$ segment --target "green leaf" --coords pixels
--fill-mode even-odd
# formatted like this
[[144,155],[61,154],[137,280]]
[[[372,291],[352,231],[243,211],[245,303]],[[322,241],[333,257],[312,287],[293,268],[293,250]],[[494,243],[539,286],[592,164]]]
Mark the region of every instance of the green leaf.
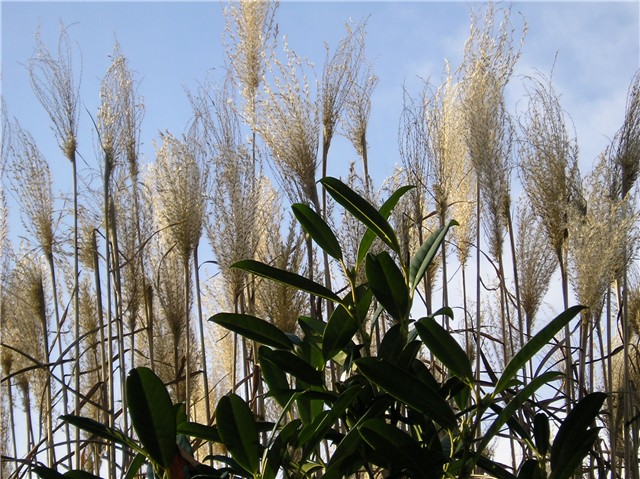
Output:
[[216,414],[218,430],[224,444],[235,461],[250,474],[255,475],[258,470],[260,453],[258,431],[251,411],[248,405],[237,394],[229,394],[221,398],[216,408]]
[[32,467],[32,471],[36,473],[41,479],[63,479],[66,477],[60,473],[56,470],[42,465],[37,465]]
[[264,379],[269,389],[269,395],[275,398],[275,399],[281,407],[285,407],[294,393],[291,389],[286,377],[286,373],[273,361],[272,356],[273,351],[265,346],[261,346],[258,351],[258,357],[261,371]]
[[477,466],[487,472],[492,476],[498,479],[516,479],[516,477],[501,465],[483,456],[478,457]]
[[541,455],[545,456],[549,449],[550,441],[550,427],[549,420],[548,416],[544,413],[539,413],[535,415],[533,427],[534,431],[534,437],[536,446]]
[[445,428],[455,428],[457,424],[456,418],[450,406],[445,399],[441,397],[439,393],[420,381],[416,376],[399,368],[386,360],[367,357],[356,361],[357,367],[364,376],[399,401],[429,417]]
[[177,433],[215,443],[221,443],[222,441],[217,427],[209,426],[192,422],[186,422],[181,424],[177,428]]
[[72,415],[64,415],[60,418],[72,425],[106,440],[122,445],[138,452],[143,452],[139,445],[132,439],[119,430],[117,429],[106,426],[101,423],[90,418]]
[[374,256],[369,254],[366,259],[366,274],[369,285],[375,297],[389,314],[400,323],[405,323],[409,316],[410,305],[409,292],[405,283],[405,279],[401,271],[391,257],[388,252],[384,251]]
[[508,402],[504,408],[491,425],[483,435],[483,439],[478,447],[479,452],[484,451],[492,439],[498,434],[500,430],[507,422],[540,387],[558,378],[562,374],[554,371],[550,371],[534,378]]
[[319,297],[325,298],[337,303],[341,302],[340,298],[330,290],[324,286],[298,274],[273,267],[255,260],[243,260],[232,264],[232,267],[238,268],[256,275],[267,278],[309,293]]
[[508,386],[510,382],[527,362],[545,346],[549,343],[552,338],[579,313],[585,308],[582,306],[573,306],[559,315],[548,324],[526,343],[522,348],[511,360],[507,365],[495,386],[494,393],[496,395],[504,391]]
[[418,442],[406,433],[378,418],[374,418],[363,423],[358,429],[361,436],[372,448],[375,452],[381,455],[390,463],[395,465],[401,470],[405,468],[413,472],[409,477],[418,477],[426,479],[442,477],[442,470],[443,458],[422,448]]
[[324,331],[322,342],[322,352],[324,360],[327,361],[331,359],[345,347],[351,340],[354,335],[358,330],[358,325],[355,319],[344,306],[338,305],[331,315]]
[[541,464],[535,459],[528,459],[522,464],[518,473],[517,479],[546,479],[546,473],[542,471],[544,471],[544,464],[541,469]]
[[473,382],[473,374],[471,364],[467,355],[459,344],[448,331],[444,328],[432,317],[425,317],[415,323],[415,327],[420,337],[426,346],[450,371],[468,384]]
[[598,436],[599,428],[591,427],[597,416],[607,395],[604,393],[596,392],[587,395],[578,402],[563,421],[553,442],[550,455],[551,472],[550,479],[565,479],[572,475],[593,445]]
[[283,371],[288,373],[302,381],[310,385],[317,386],[322,386],[324,383],[323,373],[312,367],[310,364],[299,357],[288,351],[280,350],[273,350],[269,355],[269,360],[275,365],[281,368]]
[[440,249],[442,243],[450,227],[458,224],[455,220],[451,220],[447,225],[437,230],[433,233],[427,239],[420,247],[411,259],[409,273],[409,280],[410,290],[412,294],[422,279],[433,259]]
[[64,477],[68,479],[101,479],[100,476],[97,476],[93,474],[83,470],[71,470],[64,473]]
[[[379,212],[385,220],[388,219],[391,213],[403,195],[415,187],[413,186],[403,186],[394,192],[383,204],[380,208]],[[363,261],[371,246],[376,236],[376,235],[371,229],[367,229],[358,247],[357,258],[356,264],[358,265]]]
[[126,397],[133,426],[143,447],[148,453],[151,459],[164,468],[171,467],[176,449],[176,423],[175,410],[168,392],[163,382],[151,369],[144,367],[138,367],[130,371],[126,381]]
[[400,324],[395,324],[388,329],[381,342],[379,349],[378,356],[392,363],[396,364],[406,344],[406,340],[402,333]]
[[342,261],[343,255],[340,245],[334,233],[321,216],[308,206],[303,204],[298,203],[292,205],[292,209],[296,217],[304,229],[320,248],[339,261]]
[[297,446],[304,446],[302,458],[306,458],[312,451],[316,449],[325,435],[344,413],[349,406],[362,389],[361,385],[353,385],[343,392],[331,407],[318,416],[309,424],[303,428],[298,437],[297,442]]
[[133,460],[129,466],[126,473],[124,479],[135,479],[142,466],[146,463],[146,457],[142,454],[138,453]]
[[248,314],[232,313],[216,313],[209,320],[246,338],[276,348],[293,350],[293,343],[289,337],[282,331],[272,324],[264,320]]
[[300,419],[295,419],[284,426],[274,441],[266,451],[266,459],[263,463],[262,479],[276,479],[278,473],[288,452],[288,448],[295,440],[298,434],[301,423]]
[[378,237],[394,251],[399,253],[400,247],[394,231],[387,221],[376,208],[350,188],[339,180],[331,177],[326,177],[320,180],[326,190],[333,198],[356,218],[375,233]]

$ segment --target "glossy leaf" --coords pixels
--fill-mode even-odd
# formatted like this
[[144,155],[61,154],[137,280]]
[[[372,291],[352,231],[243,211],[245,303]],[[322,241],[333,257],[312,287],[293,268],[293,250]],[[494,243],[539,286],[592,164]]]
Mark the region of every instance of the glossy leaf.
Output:
[[454,374],[469,384],[473,382],[473,374],[471,364],[467,355],[459,344],[448,331],[444,328],[432,317],[425,317],[415,323],[415,327],[420,337],[428,349]]
[[605,393],[596,392],[587,395],[578,402],[563,421],[554,440],[550,454],[551,474],[549,479],[566,479],[572,475],[593,445],[598,436],[599,428],[592,427],[606,397]]
[[[388,219],[391,213],[403,195],[415,187],[412,186],[403,186],[394,192],[383,204],[378,211],[384,219]],[[370,248],[376,236],[376,235],[371,229],[367,229],[359,245],[357,255],[357,259],[356,263],[359,265],[364,259]]]
[[337,303],[341,302],[340,298],[330,290],[324,286],[298,274],[277,268],[271,266],[254,260],[242,260],[233,264],[232,267],[238,268],[256,275],[270,279],[322,298],[328,299]]
[[533,424],[535,444],[538,450],[542,455],[546,455],[547,451],[549,450],[550,440],[550,427],[549,420],[548,416],[544,413],[537,413],[534,418],[534,424]]
[[362,358],[356,361],[356,365],[362,374],[393,397],[431,418],[443,427],[448,428],[453,428],[457,426],[456,418],[450,406],[445,399],[441,397],[439,393],[420,381],[417,377],[385,360],[373,358]]
[[146,457],[142,454],[138,453],[130,464],[124,477],[124,479],[134,479],[137,477],[140,470],[146,461]]
[[294,393],[291,389],[286,377],[286,374],[271,358],[273,351],[265,346],[261,346],[258,351],[258,357],[261,370],[264,379],[269,389],[269,395],[273,397],[281,407],[285,407]]
[[356,218],[375,233],[378,237],[394,251],[399,252],[399,245],[394,230],[387,221],[376,208],[350,188],[339,180],[331,177],[326,177],[320,180],[327,192],[332,196],[335,201],[341,205]]
[[222,441],[237,464],[254,476],[258,470],[260,453],[258,431],[251,411],[248,405],[237,394],[229,394],[221,398],[216,408],[217,425]]
[[293,349],[293,343],[287,335],[274,325],[264,320],[248,314],[232,313],[217,313],[210,318],[211,321],[246,338],[275,348],[286,349],[290,350]]
[[163,382],[151,369],[144,367],[139,367],[130,371],[126,381],[126,395],[132,424],[143,447],[154,461],[164,468],[170,467],[173,461],[176,447],[176,421],[174,405]]
[[334,233],[320,215],[308,206],[303,204],[298,203],[291,206],[295,216],[305,230],[318,246],[328,254],[341,262],[343,256],[342,251],[339,243]]
[[354,335],[358,330],[358,325],[355,319],[344,306],[338,305],[334,310],[330,317],[323,334],[322,343],[322,352],[324,360],[327,361],[331,359],[343,349],[351,340]]
[[429,236],[410,260],[409,279],[410,290],[412,294],[424,276],[429,266],[440,249],[446,235],[451,226],[458,225],[455,220],[451,220],[447,225],[437,230]]
[[482,469],[497,479],[516,479],[516,476],[515,476],[503,467],[503,466],[484,456],[480,456],[476,464]]
[[143,452],[138,443],[117,429],[106,426],[101,423],[90,418],[72,415],[64,415],[60,418],[72,425],[106,440],[122,445],[138,452]]
[[429,454],[428,450],[422,449],[419,443],[406,433],[381,419],[374,418],[364,422],[358,429],[362,437],[376,452],[380,454],[390,463],[401,469],[405,468],[412,472],[411,477],[418,477],[426,479],[435,479],[441,477],[443,460],[434,460],[433,453]]
[[287,455],[290,444],[294,442],[295,438],[298,434],[301,423],[300,419],[295,419],[284,426],[266,452],[266,457],[263,463],[262,479],[276,479],[279,471],[283,464],[284,460]]
[[177,433],[211,442],[218,443],[222,441],[217,427],[209,426],[192,422],[185,422],[177,426]]
[[398,322],[403,323],[407,321],[409,314],[410,307],[409,292],[405,283],[405,279],[401,271],[391,257],[388,252],[384,251],[374,256],[369,254],[366,259],[366,274],[369,285],[375,297],[389,314]]
[[582,306],[573,306],[568,309],[559,315],[543,328],[521,348],[506,366],[495,387],[494,394],[498,394],[504,391],[508,386],[510,382],[527,362],[545,346],[549,343],[554,336],[578,314],[585,308]]
[[34,472],[42,479],[65,479],[65,476],[54,469],[41,465],[36,465],[31,468],[33,472]]
[[322,373],[311,366],[310,364],[299,357],[288,351],[278,350],[273,350],[269,355],[269,360],[275,365],[287,373],[310,385],[317,386],[323,386],[324,380]]

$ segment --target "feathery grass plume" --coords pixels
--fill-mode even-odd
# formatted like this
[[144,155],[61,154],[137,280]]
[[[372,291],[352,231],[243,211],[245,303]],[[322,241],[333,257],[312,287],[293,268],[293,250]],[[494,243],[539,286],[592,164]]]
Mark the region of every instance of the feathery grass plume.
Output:
[[371,97],[379,79],[373,72],[372,67],[370,66],[363,70],[360,70],[360,74],[356,78],[349,97],[347,99],[345,106],[345,114],[342,120],[342,129],[343,133],[352,144],[356,150],[362,162],[364,179],[370,194],[372,186],[369,171],[367,133],[371,109]]
[[609,153],[612,157],[612,165],[615,170],[615,177],[614,189],[616,194],[624,198],[632,188],[640,173],[640,71],[634,75],[628,92],[624,123],[614,138],[612,147]]
[[609,287],[634,257],[638,242],[638,233],[636,224],[638,217],[631,205],[631,196],[621,200],[611,196],[612,172],[606,155],[602,154],[592,172],[585,180],[586,210],[575,208],[570,212],[568,236],[569,256],[569,277],[578,301],[590,309],[584,313],[580,328],[580,356],[578,376],[578,386],[583,390],[590,379],[586,376],[585,365],[585,356],[589,340],[593,341],[592,331],[594,322],[599,321],[602,312],[604,296]]
[[[23,390],[25,407],[31,407],[28,395],[33,391],[33,396],[37,398],[38,412],[42,419],[39,430],[40,438],[45,440],[47,461],[51,468],[55,463],[55,457],[53,431],[53,395],[52,375],[49,369],[51,361],[50,338],[51,333],[48,306],[42,269],[31,254],[24,254],[17,260],[8,282],[9,293],[12,303],[9,318],[16,321],[13,335],[2,340],[23,354],[19,355],[19,369],[26,367],[30,368],[28,372],[21,373],[18,382]],[[27,384],[22,383],[25,379]],[[23,389],[28,386],[28,390]]]
[[7,149],[8,166],[11,177],[11,186],[15,193],[22,212],[22,220],[26,230],[31,234],[49,261],[53,258],[54,241],[54,204],[51,173],[47,162],[42,155],[30,133],[23,129],[16,121],[11,131],[11,141]]
[[286,63],[275,57],[269,65],[269,69],[274,78],[272,86],[265,83],[261,95],[261,108],[257,124],[257,131],[269,149],[279,183],[292,202],[312,203],[319,212],[320,208],[316,187],[316,173],[318,165],[318,148],[320,128],[320,121],[317,103],[313,98],[303,61],[288,45],[285,40],[283,49],[286,57]]
[[28,63],[29,74],[34,94],[47,112],[53,124],[53,129],[61,149],[67,159],[74,163],[77,144],[79,81],[74,79],[74,55],[66,27],[61,24],[56,57],[52,54],[42,40],[39,30],[36,35],[36,50],[34,55]]
[[229,69],[232,73],[235,81],[240,87],[240,92],[245,101],[245,118],[251,128],[255,131],[256,123],[257,107],[256,102],[260,85],[264,80],[269,53],[273,50],[277,33],[277,25],[274,20],[278,2],[263,0],[243,0],[238,2],[230,2],[224,10],[226,21],[225,32],[229,41],[226,47],[229,64]]
[[[302,272],[304,263],[303,237],[296,225],[295,221],[289,220],[286,237],[283,237],[281,230],[284,220],[279,196],[267,179],[263,177],[260,186],[264,203],[259,215],[263,217],[259,222],[267,226],[260,238],[257,254],[258,260],[284,270]],[[272,281],[263,281],[256,287],[256,306],[258,315],[274,323],[281,330],[292,333],[296,330],[298,318],[306,312],[306,298],[299,291],[285,285]]]
[[530,338],[535,320],[542,301],[550,285],[551,278],[557,266],[557,259],[552,249],[548,243],[540,241],[540,237],[544,236],[542,220],[534,213],[530,204],[526,199],[518,204],[517,213],[517,244],[518,266],[520,286],[520,305],[524,312],[526,320],[526,339]]
[[[184,336],[185,342],[185,397],[188,414],[190,406],[192,359],[192,327],[190,319],[192,299],[191,264],[191,255],[198,246],[203,230],[207,204],[206,199],[208,172],[201,160],[197,148],[186,141],[180,141],[168,132],[162,135],[162,143],[156,151],[155,178],[155,186],[158,203],[157,213],[160,219],[160,226],[166,229],[166,236],[169,241],[170,248],[174,248],[182,263],[184,298],[182,302],[185,332]],[[174,306],[163,306],[167,309]],[[174,311],[169,316],[174,317]]]

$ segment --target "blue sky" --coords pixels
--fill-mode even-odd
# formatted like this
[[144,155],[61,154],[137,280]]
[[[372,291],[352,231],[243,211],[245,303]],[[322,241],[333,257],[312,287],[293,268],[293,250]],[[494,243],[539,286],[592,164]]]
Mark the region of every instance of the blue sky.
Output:
[[[146,160],[153,160],[153,143],[158,131],[168,129],[179,135],[189,121],[190,112],[184,89],[193,88],[208,78],[222,78],[224,66],[222,3],[196,2],[6,2],[2,3],[2,91],[10,115],[15,116],[34,136],[46,158],[54,165],[64,161],[57,149],[44,112],[31,92],[25,65],[34,50],[34,35],[39,26],[46,42],[55,45],[60,21],[69,26],[69,34],[82,54],[81,122],[80,153],[92,165],[95,148],[88,111],[96,114],[99,82],[109,63],[109,57],[116,37],[141,81],[139,88],[146,107],[142,136]],[[445,58],[457,66],[468,33],[470,8],[479,8],[479,3],[452,2],[290,2],[281,2],[277,15],[280,33],[286,33],[290,46],[316,64],[316,75],[321,73],[325,42],[334,47],[344,32],[344,24],[351,18],[358,20],[368,17],[367,53],[380,80],[374,95],[370,139],[374,178],[378,183],[390,173],[398,160],[396,142],[403,83],[416,94],[422,77],[439,82]],[[565,108],[574,119],[581,148],[581,160],[586,169],[621,124],[627,88],[640,63],[639,6],[637,2],[514,2],[512,20],[517,29],[525,18],[529,28],[520,61],[508,91],[512,107],[523,93],[521,74],[530,75],[536,70],[549,74],[554,65],[554,84]],[[334,154],[334,174],[341,174],[348,161],[357,159],[355,153],[346,148]]]

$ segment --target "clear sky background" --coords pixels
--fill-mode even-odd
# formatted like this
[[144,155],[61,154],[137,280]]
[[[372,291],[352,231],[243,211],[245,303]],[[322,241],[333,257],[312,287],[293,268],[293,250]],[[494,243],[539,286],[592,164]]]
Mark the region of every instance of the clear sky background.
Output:
[[[49,127],[49,120],[32,93],[25,64],[34,53],[35,33],[39,27],[44,40],[55,49],[61,21],[68,26],[69,35],[82,55],[81,107],[79,152],[89,165],[95,164],[95,137],[87,110],[95,115],[99,102],[99,83],[109,64],[116,38],[140,80],[139,93],[144,99],[146,110],[142,128],[143,153],[147,161],[153,160],[153,140],[166,128],[179,135],[190,121],[190,108],[184,91],[210,79],[221,79],[224,68],[223,28],[225,2],[2,2],[2,93],[10,115],[16,117],[31,132],[51,165],[58,185],[70,173]],[[398,161],[397,136],[403,84],[416,95],[423,77],[439,83],[445,59],[458,66],[469,30],[470,10],[479,8],[479,2],[283,2],[276,15],[280,34],[287,34],[291,48],[314,63],[317,77],[321,76],[325,42],[333,48],[344,34],[345,22],[367,18],[367,54],[380,81],[374,93],[370,133],[370,155],[374,179],[378,185]],[[627,89],[640,64],[639,2],[516,2],[512,3],[512,21],[517,32],[525,19],[529,30],[517,68],[507,92],[512,114],[523,92],[521,75],[532,75],[537,69],[548,76],[553,70],[554,87],[562,96],[562,104],[575,122],[584,174],[622,123]],[[331,158],[333,174],[345,174],[347,162],[358,159],[354,151],[338,146]]]

